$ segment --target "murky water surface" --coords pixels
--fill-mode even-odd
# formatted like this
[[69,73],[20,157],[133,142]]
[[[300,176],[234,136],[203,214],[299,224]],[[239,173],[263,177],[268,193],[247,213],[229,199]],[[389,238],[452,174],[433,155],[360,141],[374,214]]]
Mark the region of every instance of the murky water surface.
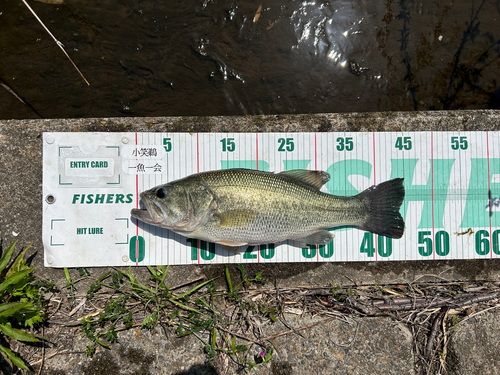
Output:
[[56,44],[20,0],[3,0],[0,4],[0,83],[8,87],[28,104],[23,104],[2,86],[0,90],[0,118],[28,118],[199,115],[227,115],[451,109],[500,108],[500,1],[410,1],[372,0],[350,1],[227,1],[205,0],[174,1],[108,0],[66,1],[62,5],[28,2],[65,49],[92,85],[88,87]]

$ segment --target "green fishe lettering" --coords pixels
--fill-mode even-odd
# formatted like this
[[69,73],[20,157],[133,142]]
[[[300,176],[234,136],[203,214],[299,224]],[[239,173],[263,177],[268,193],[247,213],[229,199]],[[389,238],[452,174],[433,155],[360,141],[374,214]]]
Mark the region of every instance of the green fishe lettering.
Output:
[[368,162],[364,160],[354,159],[350,159],[346,160],[342,160],[335,163],[328,168],[326,172],[330,174],[331,178],[325,185],[330,194],[345,196],[357,195],[360,192],[349,182],[348,177],[351,175],[361,175],[367,178],[371,178],[372,169],[372,165]]
[[433,176],[430,174],[430,167],[426,185],[417,185],[413,183],[413,179],[415,172],[415,167],[420,159],[391,159],[391,178],[404,177],[405,198],[400,211],[403,218],[406,219],[409,201],[417,201],[424,202],[421,218],[418,228],[432,228],[432,188],[434,184],[434,228],[444,228],[443,222],[444,212],[448,191],[452,167],[456,159],[439,159],[429,160],[433,165]]
[[[500,183],[496,182],[491,182],[494,174],[500,174],[500,158],[493,158],[489,159],[490,178],[490,183],[491,197],[488,191],[488,159],[482,158],[471,158],[471,171],[464,214],[460,228],[468,228],[489,227],[490,223],[489,211],[488,206],[489,198],[493,199],[500,198]],[[500,226],[500,215],[495,211],[491,211],[491,224],[494,228]]]

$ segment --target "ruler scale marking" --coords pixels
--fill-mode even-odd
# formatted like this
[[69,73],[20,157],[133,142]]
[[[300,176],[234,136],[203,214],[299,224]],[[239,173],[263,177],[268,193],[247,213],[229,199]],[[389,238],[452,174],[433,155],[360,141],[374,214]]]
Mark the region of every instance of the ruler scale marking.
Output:
[[[139,250],[139,220],[136,219],[137,224],[136,225],[136,245],[135,249],[136,253],[136,264],[134,265],[138,266]],[[139,194],[138,190],[139,180],[139,176],[140,175],[136,174],[136,208],[139,208]],[[137,149],[138,142],[137,139],[138,135],[136,131],[135,136],[135,145]]]
[[431,189],[432,221],[432,242],[433,260],[435,260],[436,251],[435,246],[436,248],[436,242],[434,219],[434,160],[433,156],[434,146],[433,137],[433,133],[431,130],[430,135],[431,138],[430,143],[430,149],[431,157],[430,161],[431,173]]
[[[303,133],[106,133],[50,133],[57,140],[52,144],[45,141],[48,133],[44,133],[44,197],[51,193],[57,196],[56,205],[43,202],[44,214],[43,238],[46,255],[55,259],[49,266],[61,267],[143,265],[156,263],[177,264],[284,262],[360,261],[466,259],[478,258],[491,259],[499,257],[498,236],[500,228],[498,186],[499,180],[497,150],[492,145],[498,142],[499,132],[440,132],[354,133],[346,132],[324,133]],[[212,244],[202,250],[200,241],[191,243],[167,230],[142,224],[135,220],[126,233],[120,223],[130,222],[130,209],[140,207],[138,193],[154,186],[192,174],[243,161],[248,164],[253,158],[253,168],[277,172],[298,167],[328,171],[333,177],[321,190],[330,193],[351,195],[367,187],[395,177],[405,177],[407,197],[402,210],[406,223],[405,235],[400,241],[373,234],[371,248],[362,246],[364,231],[344,228],[334,231],[333,247],[301,249],[286,243],[277,245],[273,249],[257,245],[252,253],[232,256],[217,245],[214,255]],[[73,160],[106,160],[122,168],[109,168],[109,177],[89,168],[87,177],[78,177],[88,170],[70,167]],[[103,235],[91,237],[77,233],[92,226],[98,227]],[[136,151],[154,149],[158,157],[131,155],[134,146]],[[234,150],[222,152],[222,139],[234,141]],[[93,239],[100,250],[89,255],[87,246]],[[162,167],[161,173],[152,172],[155,162]],[[373,172],[373,179],[365,177],[369,166]],[[128,137],[131,141],[128,146],[122,140]],[[144,167],[142,171],[134,171],[140,164]],[[173,147],[167,150],[167,138]]]
[[[373,150],[373,185],[377,185],[376,178],[376,149],[375,132],[373,132],[372,134],[373,146],[372,144]],[[372,236],[374,237],[375,251],[375,260],[378,261],[378,248],[377,233]]]
[[486,135],[486,143],[487,155],[488,177],[488,205],[489,227],[489,232],[491,237],[489,242],[489,246],[490,258],[491,260],[493,257],[493,243],[491,219],[492,214],[491,207],[491,193],[490,172],[490,167],[489,146],[489,133],[487,130]]
[[[196,157],[197,173],[201,172],[200,171],[199,164],[199,133],[196,133]],[[201,247],[200,240],[198,240],[196,241],[197,245],[197,260],[198,264],[200,264],[200,260],[201,256],[200,257]]]

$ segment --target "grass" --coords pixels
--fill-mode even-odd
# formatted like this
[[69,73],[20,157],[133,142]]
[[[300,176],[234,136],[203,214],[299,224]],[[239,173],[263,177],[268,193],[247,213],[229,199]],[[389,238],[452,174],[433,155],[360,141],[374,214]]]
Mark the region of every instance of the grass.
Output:
[[[237,266],[239,276],[226,267],[219,280],[201,277],[173,287],[167,284],[168,266],[148,267],[149,277],[144,281],[136,278],[131,270],[113,269],[99,277],[93,277],[87,269],[63,270],[66,279],[58,291],[51,282],[34,278],[32,270],[24,259],[28,247],[14,258],[15,243],[6,249],[0,261],[0,352],[12,365],[26,370],[41,362],[40,372],[43,366],[44,350],[50,343],[32,331],[45,327],[54,335],[58,325],[78,328],[87,339],[86,355],[91,356],[98,350],[110,350],[119,338],[118,332],[135,327],[147,330],[161,327],[165,333],[174,332],[179,337],[191,335],[198,339],[205,351],[207,360],[227,368],[228,361],[237,366],[237,372],[250,371],[255,367],[272,361],[277,337],[295,335],[314,326],[336,319],[346,320],[348,315],[359,318],[385,316],[408,325],[413,334],[416,373],[432,373],[444,369],[447,362],[447,348],[450,338],[460,325],[469,319],[500,306],[500,282],[448,282],[437,276],[439,281],[402,284],[344,286],[333,284],[322,287],[273,288],[259,286],[266,283],[260,272],[250,278],[242,264]],[[309,314],[328,317],[301,327],[289,327],[282,318],[285,311],[300,315]],[[265,335],[265,330],[279,320],[289,329],[272,335]],[[42,349],[39,361],[33,360],[33,353]],[[31,365],[21,358],[20,354],[31,357]],[[53,349],[51,356],[69,352]],[[43,293],[50,290],[52,294],[47,300]],[[47,315],[54,318],[44,323]],[[348,345],[355,341],[355,335]]]
[[[92,356],[99,347],[109,349],[118,339],[117,332],[132,328],[153,329],[159,326],[166,331],[173,331],[179,337],[193,335],[199,340],[206,354],[206,358],[223,368],[230,362],[237,366],[237,372],[250,371],[255,367],[272,361],[273,355],[279,348],[274,347],[277,338],[286,335],[296,335],[315,326],[337,319],[347,321],[347,316],[361,317],[388,317],[408,325],[413,334],[417,373],[427,373],[445,368],[446,362],[446,348],[450,337],[463,320],[467,320],[467,306],[480,303],[485,312],[499,306],[500,283],[481,284],[481,292],[470,293],[467,289],[473,284],[440,281],[405,285],[400,284],[343,286],[334,284],[323,287],[309,287],[283,288],[261,287],[266,281],[260,272],[250,278],[243,265],[237,265],[238,277],[226,266],[220,277],[224,279],[225,288],[217,288],[216,280],[201,278],[173,287],[165,283],[169,267],[149,267],[149,280],[142,282],[136,279],[130,269],[126,271],[115,269],[96,279],[91,277],[86,270],[79,270],[79,277],[74,282],[69,278],[65,287],[69,296],[74,295],[77,283],[87,279],[86,298],[86,306],[93,306],[94,312],[83,316],[78,322],[84,335],[88,338],[87,355]],[[287,310],[300,315],[309,314],[322,316],[326,318],[298,328],[289,327],[282,317]],[[266,329],[279,320],[290,330],[266,336],[261,328]],[[348,345],[356,342],[356,333]]]
[[43,321],[44,317],[43,310],[43,295],[41,292],[42,288],[51,288],[53,284],[36,282],[32,275],[34,268],[30,268],[25,261],[24,257],[29,247],[25,248],[12,262],[16,241],[6,249],[0,261],[0,330],[3,341],[0,345],[0,352],[7,361],[20,368],[27,370],[28,368],[25,362],[19,357],[8,347],[7,340],[14,340],[24,342],[38,342],[44,339],[39,336],[28,332],[27,328],[32,328]]
[[[257,365],[269,362],[272,358],[273,348],[262,346],[253,351],[254,357],[249,352],[248,343],[256,345],[250,341],[242,339],[241,335],[231,335],[231,329],[243,323],[242,315],[248,311],[272,322],[276,321],[277,307],[266,304],[257,304],[244,300],[241,291],[257,283],[262,284],[266,281],[260,273],[250,279],[243,266],[239,265],[241,281],[233,286],[229,271],[226,266],[225,276],[228,287],[228,291],[216,291],[215,280],[211,279],[196,283],[181,293],[177,293],[164,282],[168,273],[169,266],[148,267],[150,277],[147,283],[142,283],[132,275],[131,269],[126,272],[116,268],[91,282],[86,294],[86,300],[92,304],[98,293],[105,291],[112,293],[110,297],[103,300],[98,313],[89,315],[80,320],[82,331],[89,341],[86,351],[87,356],[93,356],[98,346],[109,349],[111,344],[117,341],[117,331],[137,327],[152,329],[159,325],[173,329],[179,337],[193,335],[199,339],[205,350],[208,360],[214,360],[218,354],[222,353],[231,357],[241,369],[251,369]],[[76,286],[80,281],[91,278],[86,270],[79,271],[81,277],[73,281],[67,268],[65,274],[67,283],[64,287],[70,297],[74,298]],[[237,305],[241,312],[232,318],[228,318],[220,308],[227,303]]]

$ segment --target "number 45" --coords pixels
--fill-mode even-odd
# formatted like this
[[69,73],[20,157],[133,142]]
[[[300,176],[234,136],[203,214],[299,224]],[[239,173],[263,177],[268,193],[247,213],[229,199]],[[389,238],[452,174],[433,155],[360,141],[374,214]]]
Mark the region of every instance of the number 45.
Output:
[[412,144],[411,137],[398,137],[395,144],[395,148],[396,148],[400,150],[411,150],[412,148]]

